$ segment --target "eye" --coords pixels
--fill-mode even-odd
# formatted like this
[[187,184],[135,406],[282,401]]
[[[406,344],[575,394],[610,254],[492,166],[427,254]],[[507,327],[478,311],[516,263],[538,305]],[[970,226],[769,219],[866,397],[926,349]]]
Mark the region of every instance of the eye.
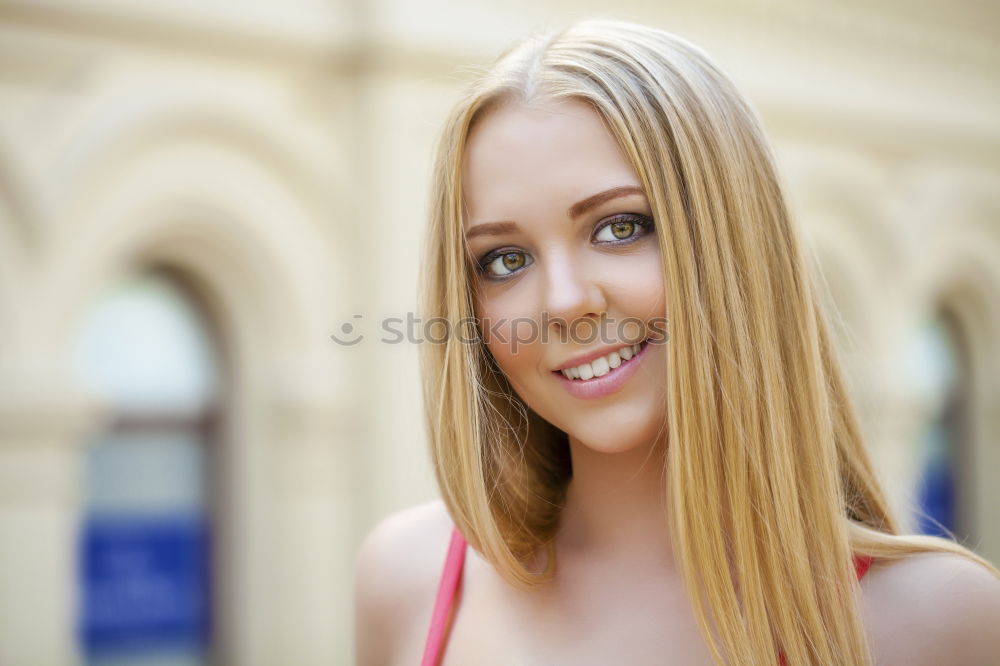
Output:
[[528,255],[521,251],[508,249],[490,253],[479,262],[479,267],[481,272],[492,278],[504,278],[520,270],[524,267],[532,263]]
[[652,220],[634,215],[622,214],[612,218],[600,227],[595,234],[594,239],[606,243],[615,244],[623,242],[627,243],[649,233],[652,227]]
[[[653,226],[653,220],[645,216],[632,214],[618,214],[602,223],[592,238],[600,245],[622,245],[632,243],[651,233]],[[477,263],[478,272],[491,280],[505,280],[533,263],[530,255],[521,250],[510,248],[504,248],[487,253]]]

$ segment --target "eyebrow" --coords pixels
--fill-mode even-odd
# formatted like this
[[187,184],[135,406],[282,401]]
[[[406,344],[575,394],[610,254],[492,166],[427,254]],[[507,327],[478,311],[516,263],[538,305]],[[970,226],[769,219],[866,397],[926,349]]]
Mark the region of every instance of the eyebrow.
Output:
[[[618,186],[590,196],[572,205],[568,210],[569,217],[573,219],[578,218],[590,210],[612,199],[634,194],[645,194],[641,188],[634,186]],[[499,221],[474,225],[466,233],[467,240],[483,235],[497,236],[513,232],[518,228],[516,222],[510,221]]]

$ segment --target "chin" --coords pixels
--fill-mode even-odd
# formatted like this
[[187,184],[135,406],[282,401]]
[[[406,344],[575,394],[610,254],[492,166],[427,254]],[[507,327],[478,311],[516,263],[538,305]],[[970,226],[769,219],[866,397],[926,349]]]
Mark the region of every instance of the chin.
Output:
[[611,454],[623,453],[639,449],[647,449],[657,436],[659,429],[653,426],[637,428],[635,420],[619,422],[606,419],[589,428],[583,424],[579,424],[565,431],[570,438],[576,441],[579,445],[596,452]]
[[624,438],[619,434],[612,434],[602,437],[594,437],[592,434],[586,438],[574,437],[580,446],[597,453],[608,454],[620,454],[628,452],[647,445],[649,441],[630,440],[632,439]]

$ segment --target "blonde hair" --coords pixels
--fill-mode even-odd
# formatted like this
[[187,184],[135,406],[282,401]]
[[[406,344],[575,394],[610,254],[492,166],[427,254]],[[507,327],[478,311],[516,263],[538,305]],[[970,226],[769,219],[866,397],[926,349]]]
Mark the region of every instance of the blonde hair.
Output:
[[[781,650],[792,664],[871,664],[856,604],[853,553],[891,559],[926,551],[958,553],[1000,574],[982,558],[951,539],[901,533],[873,471],[810,275],[810,266],[790,219],[771,151],[755,111],[703,50],[663,30],[610,19],[587,19],[554,33],[532,34],[506,50],[475,82],[451,112],[438,145],[421,291],[423,317],[447,323],[449,332],[443,344],[424,344],[420,350],[432,458],[443,501],[466,540],[511,584],[527,589],[545,584],[555,573],[553,541],[572,468],[565,434],[542,419],[519,399],[482,342],[474,319],[473,282],[464,245],[462,173],[465,145],[472,127],[500,105],[571,99],[587,102],[600,114],[637,174],[652,208],[661,253],[666,303],[679,305],[669,313],[666,485],[669,513],[664,518],[700,626],[717,663],[774,664]],[[549,549],[548,568],[539,575],[527,565],[540,546]]]

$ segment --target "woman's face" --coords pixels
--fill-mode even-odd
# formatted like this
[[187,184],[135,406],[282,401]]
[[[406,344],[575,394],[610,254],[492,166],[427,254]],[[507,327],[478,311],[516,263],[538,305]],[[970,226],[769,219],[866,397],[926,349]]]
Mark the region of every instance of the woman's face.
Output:
[[[585,446],[610,453],[652,444],[664,426],[667,361],[665,327],[666,310],[659,251],[651,210],[638,178],[596,111],[579,100],[525,107],[510,105],[495,109],[477,123],[469,137],[463,173],[466,210],[465,231],[473,274],[476,314],[485,343],[518,395],[535,412]],[[616,351],[638,342],[639,355]],[[557,369],[576,367],[571,380]],[[659,344],[640,342],[652,336]]]

